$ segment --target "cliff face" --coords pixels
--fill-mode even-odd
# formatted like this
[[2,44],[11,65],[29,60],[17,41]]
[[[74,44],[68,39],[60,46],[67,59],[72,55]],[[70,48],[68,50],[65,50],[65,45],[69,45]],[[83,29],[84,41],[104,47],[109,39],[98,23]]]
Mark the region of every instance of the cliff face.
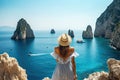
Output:
[[16,59],[11,57],[8,57],[10,56],[6,53],[2,54],[0,56],[0,80],[27,80],[27,75],[25,70],[19,66],[19,65]]
[[17,27],[12,37],[11,38],[16,40],[21,39],[34,38],[34,35],[32,29],[31,29],[29,24],[28,24],[23,18],[19,20],[17,26]]
[[92,39],[93,38],[92,27],[89,25],[88,24],[86,31],[83,31],[82,36],[84,39]]
[[109,73],[105,72],[96,72],[89,75],[89,77],[84,79],[85,80],[120,80],[120,61],[118,60],[112,59],[108,59],[108,60],[107,64],[108,62]]
[[120,50],[120,23],[118,23],[115,28],[112,34],[111,41],[111,45],[115,47]]
[[116,27],[116,22],[117,24],[120,20],[120,0],[113,0],[113,1],[102,14],[97,20],[96,25],[96,26],[94,34],[95,37],[100,37],[111,38],[112,33],[115,27]]

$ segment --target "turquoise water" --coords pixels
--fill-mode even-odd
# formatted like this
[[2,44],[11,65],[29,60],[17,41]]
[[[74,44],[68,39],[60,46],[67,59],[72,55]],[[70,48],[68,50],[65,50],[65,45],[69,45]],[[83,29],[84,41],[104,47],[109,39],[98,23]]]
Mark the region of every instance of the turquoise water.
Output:
[[[8,52],[10,56],[15,57],[16,57],[20,65],[21,66],[25,69],[26,69],[28,76],[28,80],[42,80],[45,76],[51,77],[53,72],[55,68],[56,62],[50,55],[50,54],[53,50],[55,46],[58,46],[57,41],[57,37],[61,34],[66,32],[67,34],[67,31],[57,31],[56,34],[50,34],[49,31],[35,31],[35,36],[37,37],[34,39],[22,40],[14,41],[16,40],[11,40],[10,37],[11,37],[13,33],[12,31],[6,32],[8,31],[0,31],[0,54],[2,54],[4,52]],[[81,44],[76,43],[77,38],[78,39],[82,39],[81,36],[81,31],[75,31],[75,37],[72,42],[71,47],[72,45],[79,54],[79,57],[76,58],[78,80],[84,80],[82,79],[88,76],[88,74],[98,71],[108,71],[106,62],[108,58],[113,58],[120,59],[120,52],[113,49],[109,46],[109,41],[108,39],[98,38],[83,40],[86,42]],[[29,54],[31,54],[32,53],[31,57]]]

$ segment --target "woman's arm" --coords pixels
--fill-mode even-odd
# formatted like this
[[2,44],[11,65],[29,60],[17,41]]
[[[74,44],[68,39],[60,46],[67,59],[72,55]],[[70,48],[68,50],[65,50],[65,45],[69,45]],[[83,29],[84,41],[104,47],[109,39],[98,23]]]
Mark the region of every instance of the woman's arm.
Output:
[[75,58],[73,56],[72,59],[72,67],[74,75],[74,80],[76,80],[77,79],[76,70]]
[[[56,54],[60,51],[58,51],[58,47],[56,47],[55,46],[54,51]],[[56,58],[56,62],[58,62],[58,55]]]
[[58,62],[58,58],[57,57],[56,62]]

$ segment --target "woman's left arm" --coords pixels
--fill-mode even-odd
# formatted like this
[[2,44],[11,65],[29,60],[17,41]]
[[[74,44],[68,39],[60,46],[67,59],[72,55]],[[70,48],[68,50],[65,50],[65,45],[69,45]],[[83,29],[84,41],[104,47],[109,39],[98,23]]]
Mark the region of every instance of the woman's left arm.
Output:
[[72,60],[72,67],[74,75],[74,80],[78,79],[77,78],[76,72],[76,68],[75,59],[73,55]]

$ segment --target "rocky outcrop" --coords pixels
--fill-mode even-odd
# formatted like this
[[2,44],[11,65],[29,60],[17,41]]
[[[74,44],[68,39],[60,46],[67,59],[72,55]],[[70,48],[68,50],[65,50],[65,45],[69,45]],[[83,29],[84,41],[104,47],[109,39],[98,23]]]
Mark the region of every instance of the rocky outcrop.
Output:
[[108,62],[109,72],[109,76],[108,76],[110,80],[120,80],[120,61],[118,60],[113,59],[109,59]]
[[72,37],[70,38],[74,38],[74,31],[69,29],[68,31],[68,35]]
[[120,23],[118,23],[115,28],[112,34],[111,41],[111,45],[120,50]]
[[55,30],[53,29],[51,29],[50,33],[53,34],[55,34]]
[[17,27],[12,37],[11,38],[11,39],[15,39],[16,40],[21,39],[34,38],[34,34],[31,28],[30,29],[30,25],[25,21],[27,20],[24,20],[23,18],[19,20],[17,24]]
[[85,80],[108,80],[108,73],[103,71],[101,72],[96,72],[89,75],[89,77],[84,79]]
[[98,37],[111,38],[112,33],[115,27],[116,27],[116,22],[117,24],[120,20],[120,0],[113,0],[113,1],[101,15],[97,20],[96,25],[95,31],[94,34],[95,37]]
[[6,53],[2,54],[0,54],[0,80],[27,80],[27,75],[25,70],[21,67],[19,65],[16,59],[11,57],[8,57],[10,56]]
[[118,60],[116,60],[112,58],[107,60],[109,61],[106,63],[108,63],[109,73],[105,72],[96,72],[92,74],[89,75],[89,77],[84,79],[85,80],[120,80],[120,61]]
[[41,79],[44,80],[52,80],[48,77],[43,78],[45,79]]
[[92,39],[93,38],[92,27],[89,25],[88,24],[86,31],[83,31],[82,36],[84,39]]

